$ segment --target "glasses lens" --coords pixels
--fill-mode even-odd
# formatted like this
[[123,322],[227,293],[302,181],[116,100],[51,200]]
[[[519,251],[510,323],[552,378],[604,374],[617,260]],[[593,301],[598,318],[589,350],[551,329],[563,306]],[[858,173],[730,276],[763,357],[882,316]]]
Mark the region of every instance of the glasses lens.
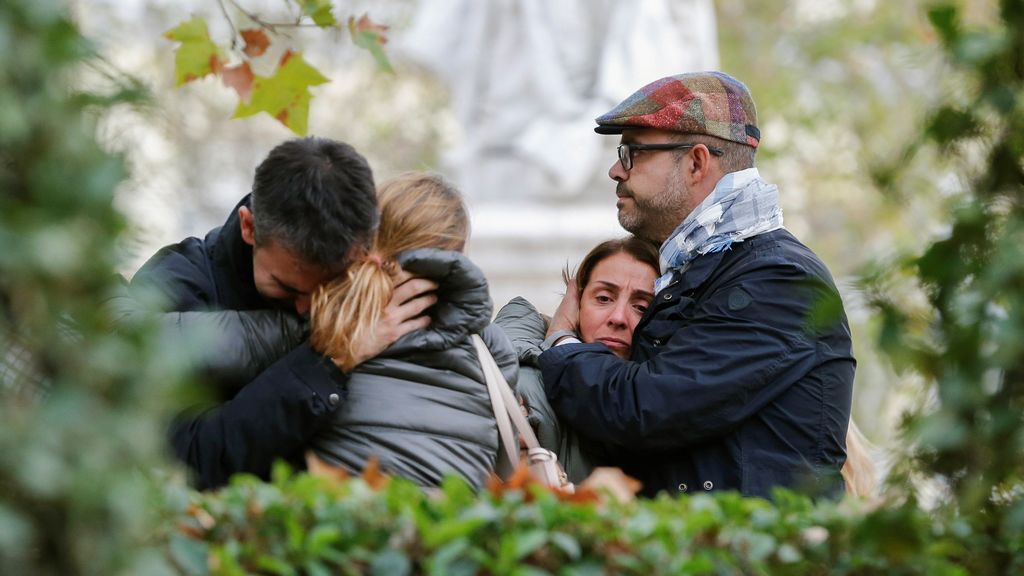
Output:
[[619,160],[622,167],[625,171],[629,171],[631,168],[631,152],[628,144],[620,144],[617,149],[618,153]]

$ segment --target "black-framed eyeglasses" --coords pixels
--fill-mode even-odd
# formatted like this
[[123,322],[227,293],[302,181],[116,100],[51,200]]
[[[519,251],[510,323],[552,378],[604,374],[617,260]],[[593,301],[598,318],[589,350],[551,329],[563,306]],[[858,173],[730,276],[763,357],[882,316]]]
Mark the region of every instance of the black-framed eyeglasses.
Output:
[[[633,154],[637,151],[656,150],[693,149],[697,144],[690,143],[673,143],[651,144],[624,144],[617,146],[618,157],[621,165],[625,171],[631,170],[633,163]],[[710,153],[715,156],[722,156],[725,152],[717,147],[707,146]]]

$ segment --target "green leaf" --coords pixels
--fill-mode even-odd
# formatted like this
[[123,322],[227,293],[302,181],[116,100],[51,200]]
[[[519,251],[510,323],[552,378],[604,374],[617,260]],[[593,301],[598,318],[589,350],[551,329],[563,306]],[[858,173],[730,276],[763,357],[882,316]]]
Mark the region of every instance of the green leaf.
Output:
[[257,558],[256,563],[261,572],[266,572],[283,576],[292,576],[298,573],[287,561],[269,556],[262,555]]
[[947,145],[964,138],[969,138],[979,133],[980,124],[972,111],[953,108],[946,106],[939,109],[930,120],[926,132],[941,145]]
[[196,16],[164,34],[166,38],[181,43],[176,53],[175,62],[176,87],[191,81],[219,71],[223,63],[222,53],[218,46],[210,39],[205,19]]
[[958,37],[960,28],[959,21],[959,9],[955,6],[951,4],[944,4],[931,8],[928,12],[928,17],[932,24],[940,34],[947,45],[953,45]]
[[1004,50],[1008,43],[1005,35],[979,32],[971,32],[962,35],[953,47],[955,55],[964,62],[975,65],[981,64]]
[[306,544],[306,553],[311,556],[315,557],[320,556],[325,549],[337,542],[341,540],[342,536],[340,529],[335,526],[327,525],[318,525],[307,535]]
[[805,329],[810,338],[814,338],[823,331],[844,321],[845,314],[842,300],[838,292],[826,291],[820,291],[813,301]]
[[255,76],[251,96],[249,102],[240,102],[234,114],[235,118],[247,117],[262,112],[266,112],[297,134],[303,135],[307,134],[309,104],[312,96],[307,88],[328,82],[327,78],[303,59],[300,53],[287,52],[282,58],[281,63],[273,76],[269,77]]
[[294,516],[289,515],[284,517],[283,521],[285,526],[285,531],[287,535],[287,549],[291,552],[300,553],[303,549],[304,537],[305,533],[299,519]]
[[175,533],[170,537],[169,552],[176,565],[181,567],[189,574],[202,574],[206,572],[209,552],[207,544],[187,537],[179,533]]
[[229,546],[215,547],[211,552],[212,562],[218,566],[217,573],[229,576],[243,576],[245,572],[238,560],[238,551]]
[[964,424],[956,419],[954,414],[945,411],[918,418],[914,423],[911,431],[916,434],[918,440],[922,445],[931,449],[944,449],[960,447],[969,443],[969,433]]
[[389,27],[373,23],[365,13],[357,21],[353,16],[348,19],[348,27],[355,45],[369,51],[377,63],[379,68],[386,72],[393,73],[394,71],[383,49],[383,45],[387,42],[385,33]]
[[527,565],[518,567],[513,571],[514,576],[550,576],[551,572],[535,567]]
[[273,484],[280,486],[285,484],[292,476],[292,470],[288,463],[282,460],[276,460],[273,465],[272,470],[272,480]]
[[335,25],[337,21],[332,12],[332,5],[330,0],[297,0],[304,14],[310,17],[319,27],[329,27]]
[[552,543],[565,553],[568,558],[573,561],[577,560],[581,557],[582,551],[581,547],[577,539],[570,535],[562,532],[553,532],[550,537]]
[[734,539],[734,544],[741,556],[744,556],[755,562],[761,562],[774,552],[777,544],[775,539],[772,535],[744,529],[738,532]]
[[376,555],[373,560],[370,566],[370,573],[374,575],[385,576],[405,576],[411,573],[411,564],[406,555],[396,550],[391,549],[387,549]]
[[532,553],[542,546],[547,542],[547,535],[545,531],[541,530],[531,530],[516,536],[514,541],[515,545],[515,558],[519,560]]
[[487,520],[479,518],[460,518],[444,519],[436,522],[424,536],[426,545],[435,546],[442,545],[447,543],[453,541],[471,536],[478,529],[487,524]]
[[468,539],[461,539],[450,542],[439,548],[427,562],[430,574],[475,574],[479,571],[477,564],[470,558],[468,552],[470,544]]
[[801,561],[803,557],[802,553],[790,543],[784,543],[777,549],[777,555],[780,561],[784,563],[795,563]]
[[309,576],[331,576],[332,572],[321,562],[314,560],[309,560],[304,565],[305,573]]

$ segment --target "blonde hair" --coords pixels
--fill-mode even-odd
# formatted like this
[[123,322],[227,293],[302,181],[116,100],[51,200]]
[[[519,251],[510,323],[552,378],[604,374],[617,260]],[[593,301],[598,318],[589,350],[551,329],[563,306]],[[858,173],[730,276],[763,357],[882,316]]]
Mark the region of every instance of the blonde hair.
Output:
[[841,474],[846,486],[846,493],[858,497],[873,497],[876,481],[874,464],[869,454],[869,448],[870,444],[851,418],[846,438],[847,458],[841,470]]
[[357,255],[342,277],[319,288],[313,296],[311,311],[312,327],[310,341],[314,348],[331,357],[347,372],[354,367],[353,343],[364,340],[382,315],[394,290],[394,275],[398,269],[396,258],[400,253],[417,248],[432,248],[463,251],[469,232],[469,217],[460,193],[440,175],[412,172],[400,175],[381,185],[377,192],[381,213],[380,224],[369,248]]

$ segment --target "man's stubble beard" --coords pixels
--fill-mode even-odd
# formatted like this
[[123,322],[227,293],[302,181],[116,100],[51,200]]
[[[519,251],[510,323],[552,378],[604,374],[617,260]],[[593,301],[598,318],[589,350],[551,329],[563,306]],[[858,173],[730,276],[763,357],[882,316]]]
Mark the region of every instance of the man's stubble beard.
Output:
[[694,207],[689,206],[689,194],[680,178],[674,170],[669,182],[669,188],[654,197],[640,199],[635,197],[624,181],[617,184],[617,195],[628,197],[633,205],[628,211],[621,208],[618,212],[618,221],[623,228],[636,236],[657,242],[663,243]]

